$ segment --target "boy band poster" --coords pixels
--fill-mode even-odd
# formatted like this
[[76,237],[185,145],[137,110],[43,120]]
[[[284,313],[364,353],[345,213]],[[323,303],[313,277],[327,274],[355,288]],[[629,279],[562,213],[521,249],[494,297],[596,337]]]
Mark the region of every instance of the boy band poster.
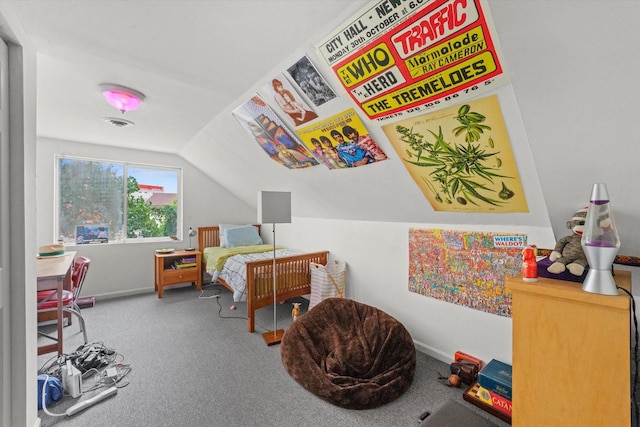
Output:
[[366,128],[353,109],[349,109],[340,113],[305,127],[297,129],[296,133],[305,146],[318,161],[330,169],[357,167],[367,165],[388,159],[383,150],[379,147],[370,135]]

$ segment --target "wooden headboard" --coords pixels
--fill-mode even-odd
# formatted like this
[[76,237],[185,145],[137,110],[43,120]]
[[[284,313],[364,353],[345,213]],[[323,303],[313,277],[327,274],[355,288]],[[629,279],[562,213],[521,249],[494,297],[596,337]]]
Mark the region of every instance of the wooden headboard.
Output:
[[[207,226],[203,227],[198,227],[198,247],[201,252],[208,247],[220,246],[219,226]],[[260,233],[261,224],[252,224],[258,228],[259,235]]]

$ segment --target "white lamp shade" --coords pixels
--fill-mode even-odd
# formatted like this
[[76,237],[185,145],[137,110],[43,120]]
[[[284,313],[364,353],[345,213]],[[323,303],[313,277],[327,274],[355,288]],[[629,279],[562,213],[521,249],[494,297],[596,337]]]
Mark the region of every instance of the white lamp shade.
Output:
[[291,192],[260,191],[258,194],[258,214],[257,219],[259,223],[291,223]]

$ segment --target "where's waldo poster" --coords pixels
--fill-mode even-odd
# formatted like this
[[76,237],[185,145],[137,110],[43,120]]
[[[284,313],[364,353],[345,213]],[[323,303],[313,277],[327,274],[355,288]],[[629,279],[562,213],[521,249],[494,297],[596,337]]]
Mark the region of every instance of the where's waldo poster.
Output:
[[455,304],[506,317],[511,317],[511,293],[507,290],[505,282],[507,277],[517,277],[521,275],[522,261],[522,251],[527,243],[527,236],[523,234],[514,234],[435,229],[417,229],[412,228],[409,232],[409,290],[422,295]]

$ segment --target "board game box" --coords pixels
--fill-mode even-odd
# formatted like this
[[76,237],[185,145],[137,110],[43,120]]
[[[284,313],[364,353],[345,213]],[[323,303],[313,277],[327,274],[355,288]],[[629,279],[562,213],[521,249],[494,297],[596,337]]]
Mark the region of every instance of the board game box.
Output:
[[489,391],[500,395],[511,401],[512,399],[512,366],[503,362],[493,359],[478,373],[478,384]]
[[511,425],[512,419],[511,401],[510,401],[505,398],[496,394],[492,394],[477,383],[474,383],[466,389],[463,395],[463,399],[471,403],[481,409],[495,416],[505,422]]

